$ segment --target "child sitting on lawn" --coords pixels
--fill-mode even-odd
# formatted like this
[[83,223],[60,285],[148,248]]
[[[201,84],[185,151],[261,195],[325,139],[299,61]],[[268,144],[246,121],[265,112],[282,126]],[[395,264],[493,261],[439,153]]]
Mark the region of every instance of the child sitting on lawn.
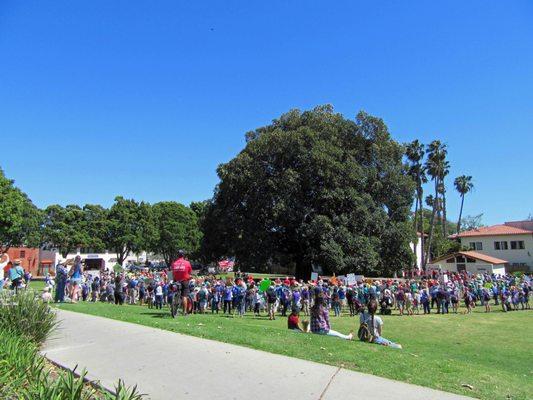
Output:
[[383,321],[380,317],[375,315],[378,307],[378,303],[375,299],[371,299],[368,305],[368,312],[362,312],[360,316],[360,327],[358,333],[359,340],[378,344],[391,347],[391,348],[402,349],[402,346],[384,338],[381,336],[382,332]]
[[339,338],[347,340],[352,340],[354,334],[345,335],[333,330],[330,328],[329,313],[326,305],[323,291],[319,289],[315,295],[315,302],[310,311],[311,317],[311,332],[315,334],[319,334],[338,337]]
[[53,298],[50,292],[50,289],[47,285],[43,290],[43,292],[41,296],[42,301],[46,303],[48,303],[52,302]]
[[300,325],[299,316],[299,311],[297,307],[293,307],[291,313],[288,317],[288,329],[306,333],[309,332],[309,325],[308,321],[303,321]]

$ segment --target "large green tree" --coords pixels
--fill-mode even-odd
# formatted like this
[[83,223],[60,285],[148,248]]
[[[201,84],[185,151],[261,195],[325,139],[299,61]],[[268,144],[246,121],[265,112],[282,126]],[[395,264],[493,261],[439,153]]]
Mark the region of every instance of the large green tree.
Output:
[[106,246],[109,250],[113,250],[117,255],[117,263],[122,264],[129,253],[138,253],[149,248],[149,244],[153,240],[154,230],[153,218],[150,205],[148,203],[138,202],[132,199],[128,199],[118,196],[107,214],[107,231]]
[[40,240],[40,226],[42,222],[42,215],[38,209],[33,204],[26,194],[14,186],[14,181],[6,178],[2,169],[0,169],[0,254],[6,252],[10,247],[23,245],[34,246],[38,245]]
[[407,175],[407,170],[402,161],[404,148],[391,138],[384,122],[363,112],[359,113],[355,121],[346,119],[340,114],[334,113],[331,106],[321,106],[303,113],[295,109],[281,116],[270,125],[248,133],[246,146],[236,158],[218,168],[220,181],[204,221],[205,251],[213,257],[235,255],[242,268],[265,268],[269,263],[293,266],[300,277],[308,277],[313,265],[319,265],[329,272],[359,271],[368,274],[389,274],[401,268],[409,268],[414,258],[408,244],[414,237],[409,215],[414,193],[414,183]]
[[176,202],[169,201],[157,203],[152,206],[153,222],[155,230],[150,247],[151,252],[162,255],[168,266],[177,256],[179,250],[183,250],[190,254],[196,254],[200,245],[201,235],[198,223],[198,218],[195,212],[190,208]]
[[76,248],[89,245],[90,239],[86,227],[85,218],[85,214],[82,208],[76,205],[68,205],[65,207],[58,205],[50,205],[44,211],[43,240],[48,247],[53,247],[57,249],[64,259],[69,254],[76,250]]
[[86,245],[96,252],[103,252],[106,248],[106,244],[108,241],[110,233],[110,226],[108,217],[109,211],[100,205],[90,204],[86,204],[83,208],[83,225],[88,237]]

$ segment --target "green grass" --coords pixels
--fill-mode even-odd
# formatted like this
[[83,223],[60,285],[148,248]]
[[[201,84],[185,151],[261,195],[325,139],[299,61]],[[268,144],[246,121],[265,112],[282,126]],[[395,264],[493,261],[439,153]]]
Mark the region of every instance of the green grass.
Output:
[[42,292],[45,286],[45,282],[43,281],[39,281],[31,280],[30,283],[29,288],[32,289],[36,291]]
[[[350,342],[330,337],[290,332],[286,328],[286,319],[280,317],[273,321],[248,315],[243,318],[230,318],[220,315],[195,315],[185,318],[172,319],[166,308],[161,311],[138,306],[120,306],[98,303],[59,304],[62,309],[101,316],[244,346],[252,348],[332,365],[442,390],[485,399],[533,399],[533,365],[531,361],[533,346],[533,313],[529,311],[503,313],[498,310],[486,315],[479,307],[470,315],[459,314],[401,317],[395,315],[384,317],[384,337],[402,344],[404,349],[398,350],[356,341]],[[356,328],[357,321],[347,316],[338,318],[332,317],[332,328],[344,333]],[[474,389],[464,388],[463,384],[471,385]]]

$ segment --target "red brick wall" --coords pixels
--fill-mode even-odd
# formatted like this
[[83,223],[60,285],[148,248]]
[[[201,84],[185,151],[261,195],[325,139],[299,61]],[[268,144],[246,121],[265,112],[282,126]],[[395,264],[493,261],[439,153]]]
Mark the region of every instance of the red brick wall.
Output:
[[18,259],[21,261],[21,265],[25,271],[29,271],[34,277],[37,276],[39,264],[40,263],[39,256],[39,248],[28,248],[22,247],[20,248],[10,248],[7,253],[11,261]]

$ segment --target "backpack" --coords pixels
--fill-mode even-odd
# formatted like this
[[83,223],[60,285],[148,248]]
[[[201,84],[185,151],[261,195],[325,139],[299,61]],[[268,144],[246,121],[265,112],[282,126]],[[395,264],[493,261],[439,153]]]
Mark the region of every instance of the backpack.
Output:
[[372,342],[373,340],[373,336],[369,328],[368,324],[364,323],[362,323],[359,328],[358,333],[358,337],[360,341],[365,342]]
[[[364,317],[362,321],[366,320],[365,322],[361,322],[358,332],[358,337],[360,341],[365,342],[373,342],[374,338],[374,330],[369,326],[368,322],[368,318]],[[374,328],[374,317],[370,315],[366,314],[370,317],[370,323],[372,324],[372,328]]]

